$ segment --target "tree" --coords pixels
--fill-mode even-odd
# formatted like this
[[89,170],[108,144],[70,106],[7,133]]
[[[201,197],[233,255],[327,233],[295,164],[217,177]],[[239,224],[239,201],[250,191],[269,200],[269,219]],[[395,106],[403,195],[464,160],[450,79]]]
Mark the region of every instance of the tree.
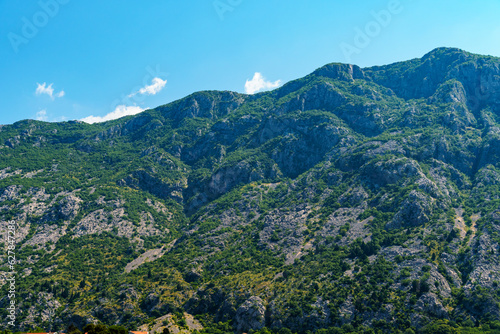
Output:
[[110,334],[108,329],[105,325],[101,324],[99,324],[95,326],[95,333],[91,333],[94,334]]
[[292,334],[292,331],[290,329],[286,328],[282,328],[276,333],[281,334]]
[[128,330],[124,327],[123,326],[113,325],[114,326],[109,326],[108,331],[109,329],[109,334],[128,334]]
[[74,324],[70,324],[67,329],[66,332],[66,333],[71,334],[82,334],[82,333]]
[[86,325],[85,325],[83,329],[85,333],[86,332],[90,334],[96,333],[95,332],[95,325],[91,323],[90,323]]
[[422,331],[423,334],[456,334],[457,330],[446,323],[446,322],[438,320],[438,321],[432,323],[424,327]]
[[108,328],[104,325],[103,324],[99,324],[95,325],[90,323],[91,324],[87,324],[83,329],[84,329],[84,332],[86,332],[89,334],[110,334],[110,332]]

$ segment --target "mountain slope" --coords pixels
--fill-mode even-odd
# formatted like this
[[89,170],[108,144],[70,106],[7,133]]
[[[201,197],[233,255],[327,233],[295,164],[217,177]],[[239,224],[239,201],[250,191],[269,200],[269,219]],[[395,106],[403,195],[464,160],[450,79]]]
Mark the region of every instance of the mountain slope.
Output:
[[[235,332],[285,327],[297,332],[344,325],[371,326],[387,332],[422,327],[440,318],[464,325],[483,324],[500,319],[499,293],[500,151],[500,59],[472,54],[456,49],[440,48],[421,58],[385,66],[362,69],[354,65],[329,64],[274,91],[250,96],[231,92],[202,91],[175,102],[120,120],[91,125],[79,122],[49,123],[28,120],[0,127],[0,225],[5,232],[9,221],[16,222],[18,329],[50,325],[61,330],[71,323],[81,327],[90,321],[126,325],[132,329],[170,314],[169,321],[154,328],[181,326],[184,312],[195,315],[211,332],[218,322],[228,321]],[[9,273],[5,253],[1,270]],[[0,300],[3,313],[9,300],[5,297]]]

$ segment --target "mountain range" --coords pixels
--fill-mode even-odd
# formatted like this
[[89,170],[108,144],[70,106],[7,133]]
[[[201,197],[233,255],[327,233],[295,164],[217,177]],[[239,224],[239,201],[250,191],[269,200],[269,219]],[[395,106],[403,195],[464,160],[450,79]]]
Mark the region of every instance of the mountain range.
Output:
[[[72,324],[79,328],[94,322],[156,332],[246,333],[271,331],[334,333],[364,331],[393,333],[419,331],[432,333],[437,326],[453,332],[467,328],[489,332],[500,329],[500,58],[478,55],[451,48],[437,48],[421,58],[383,66],[361,68],[355,65],[332,63],[272,91],[249,95],[226,91],[202,91],[136,115],[92,125],[77,121],[55,123],[27,120],[0,126],[0,228],[5,234],[15,222],[16,326],[10,330],[28,330],[38,326],[62,331]],[[0,299],[2,318],[6,320],[9,285],[4,279]],[[4,276],[10,272],[7,251],[0,254],[0,270]]]

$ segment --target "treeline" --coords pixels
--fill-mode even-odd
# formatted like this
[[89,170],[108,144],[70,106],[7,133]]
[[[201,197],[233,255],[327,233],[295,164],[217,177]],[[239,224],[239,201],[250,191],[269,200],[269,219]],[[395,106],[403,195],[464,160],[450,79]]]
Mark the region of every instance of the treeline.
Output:
[[[496,321],[485,323],[476,328],[473,323],[463,326],[458,325],[456,322],[445,320],[438,320],[432,322],[418,330],[414,328],[398,329],[393,327],[390,323],[383,321],[374,321],[371,327],[363,326],[354,326],[351,324],[346,324],[340,327],[332,327],[324,329],[319,329],[314,331],[308,330],[302,331],[297,333],[287,328],[273,329],[264,328],[258,331],[249,330],[249,334],[385,334],[389,333],[402,334],[500,334],[500,322]],[[233,329],[229,322],[220,323],[205,328],[200,332],[195,331],[195,334],[233,334]]]
[[[419,329],[409,327],[405,329],[398,328],[394,328],[391,323],[383,321],[374,321],[371,327],[361,325],[357,326],[350,324],[345,324],[340,327],[334,327],[318,329],[314,331],[308,330],[298,332],[294,332],[288,328],[272,329],[265,327],[258,331],[250,330],[248,334],[385,334],[389,333],[402,334],[500,334],[500,321],[495,321],[484,323],[479,326],[470,321],[462,326],[453,321],[443,320],[436,320]],[[82,328],[83,332],[73,325],[70,325],[65,332],[67,334],[127,334],[130,332],[125,327],[117,325],[108,326],[101,324],[88,324]],[[192,334],[234,334],[234,330],[230,321],[210,324],[201,331],[195,330]],[[14,332],[7,330],[0,330],[0,334],[21,334],[27,332]],[[47,332],[38,327],[27,333],[39,333]],[[162,334],[171,334],[167,327],[162,332]]]
[[[56,332],[63,332],[67,334],[81,334],[85,333],[92,334],[128,334],[129,330],[123,326],[115,325],[107,326],[103,324],[88,324],[84,326],[81,330],[72,324],[65,329],[67,330],[61,331]],[[46,333],[47,331],[39,327],[37,327],[27,332],[27,333]],[[7,330],[1,330],[0,334],[21,334],[26,332],[14,332]],[[169,334],[167,330],[164,334]]]

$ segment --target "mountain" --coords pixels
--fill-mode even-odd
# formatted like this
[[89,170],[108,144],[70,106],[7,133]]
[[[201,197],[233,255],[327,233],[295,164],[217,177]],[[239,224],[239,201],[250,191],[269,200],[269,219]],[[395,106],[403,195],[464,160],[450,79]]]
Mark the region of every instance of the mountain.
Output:
[[[472,54],[458,49],[438,48],[419,59],[368,68],[336,63],[325,65],[304,78],[294,80],[273,91],[251,95],[214,91],[198,92],[177,101],[129,117],[93,125],[77,122],[49,123],[27,120],[0,127],[0,225],[4,234],[15,228],[16,330],[28,330],[37,326],[56,331],[97,321],[156,331],[218,333],[260,331],[337,333],[360,332],[456,332],[475,325],[477,332],[493,332],[500,327],[500,58]],[[0,301],[2,319],[8,315],[10,285],[4,279]],[[10,274],[7,250],[0,255],[2,275]],[[5,238],[4,249],[11,245]]]

